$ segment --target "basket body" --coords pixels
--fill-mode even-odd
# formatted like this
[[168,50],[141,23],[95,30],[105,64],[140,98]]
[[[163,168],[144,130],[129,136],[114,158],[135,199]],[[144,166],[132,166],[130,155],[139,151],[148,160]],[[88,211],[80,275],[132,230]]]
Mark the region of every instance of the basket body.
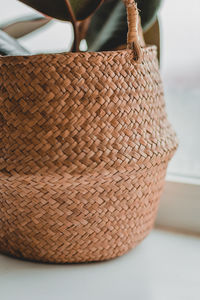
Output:
[[163,186],[168,162],[172,156],[177,146],[175,134],[167,119],[155,47],[147,47],[143,50],[143,60],[141,64],[134,63],[132,50],[96,53],[76,53],[41,55],[26,57],[8,57],[0,58],[0,120],[1,124],[0,137],[0,252],[37,261],[64,263],[69,262],[99,261],[119,256],[138,244],[149,232],[153,226]]

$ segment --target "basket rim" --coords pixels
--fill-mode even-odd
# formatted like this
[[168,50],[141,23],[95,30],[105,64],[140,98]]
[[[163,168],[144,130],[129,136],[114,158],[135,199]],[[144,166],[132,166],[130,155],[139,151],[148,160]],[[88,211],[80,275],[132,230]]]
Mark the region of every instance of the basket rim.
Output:
[[[9,60],[17,59],[17,61],[22,63],[27,61],[33,58],[34,59],[48,57],[63,57],[61,56],[74,58],[78,56],[79,56],[83,58],[89,56],[91,57],[94,56],[109,57],[115,55],[124,55],[133,53],[133,49],[122,49],[120,50],[99,51],[95,51],[69,52],[48,53],[35,54],[27,55],[15,55],[17,56],[12,55],[4,56],[0,55],[0,62],[11,61]],[[143,54],[145,53],[145,54],[149,52],[155,52],[155,50],[157,54],[157,46],[155,45],[145,45],[147,46],[141,47]],[[133,61],[133,63],[138,63]]]

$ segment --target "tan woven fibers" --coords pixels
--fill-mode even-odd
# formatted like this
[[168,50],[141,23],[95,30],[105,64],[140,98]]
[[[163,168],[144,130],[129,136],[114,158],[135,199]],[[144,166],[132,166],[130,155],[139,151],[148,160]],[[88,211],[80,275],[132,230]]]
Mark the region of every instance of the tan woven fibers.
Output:
[[104,260],[121,255],[139,243],[149,232],[154,222],[164,182],[167,165],[177,146],[175,134],[167,119],[155,47],[142,48],[142,64],[135,63],[133,50],[124,50],[112,52],[90,53],[74,53],[39,55],[27,57],[0,57],[0,244],[0,251],[19,257],[46,262],[78,262]]

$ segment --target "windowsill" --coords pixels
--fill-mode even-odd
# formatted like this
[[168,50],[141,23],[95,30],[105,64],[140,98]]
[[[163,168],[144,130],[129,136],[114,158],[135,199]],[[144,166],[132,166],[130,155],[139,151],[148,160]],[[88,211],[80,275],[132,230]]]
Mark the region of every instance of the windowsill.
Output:
[[73,300],[100,300],[104,299],[117,300],[130,300],[134,299],[141,300],[181,300],[185,299],[200,300],[200,262],[199,257],[200,243],[200,239],[193,237],[158,230],[154,230],[142,244],[123,257],[107,262],[90,264],[70,265],[49,265],[32,263],[18,260],[0,255],[0,283],[1,299],[6,300],[36,300],[64,300],[68,299]]
[[173,175],[168,175],[163,195],[162,195],[159,209],[156,222],[157,225],[169,228],[175,228],[179,230],[187,232],[191,232],[195,234],[200,234],[200,188],[199,179],[197,178],[178,176]]

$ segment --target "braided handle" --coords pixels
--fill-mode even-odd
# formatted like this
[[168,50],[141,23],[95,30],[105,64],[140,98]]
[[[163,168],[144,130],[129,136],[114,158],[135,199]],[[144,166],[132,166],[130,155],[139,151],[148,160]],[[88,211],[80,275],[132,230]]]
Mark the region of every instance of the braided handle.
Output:
[[142,58],[142,54],[139,37],[138,29],[139,19],[139,15],[138,11],[137,6],[134,0],[123,0],[125,4],[127,12],[128,31],[127,38],[127,48],[129,49],[133,49],[135,53],[135,62],[136,60],[139,64],[140,63]]

